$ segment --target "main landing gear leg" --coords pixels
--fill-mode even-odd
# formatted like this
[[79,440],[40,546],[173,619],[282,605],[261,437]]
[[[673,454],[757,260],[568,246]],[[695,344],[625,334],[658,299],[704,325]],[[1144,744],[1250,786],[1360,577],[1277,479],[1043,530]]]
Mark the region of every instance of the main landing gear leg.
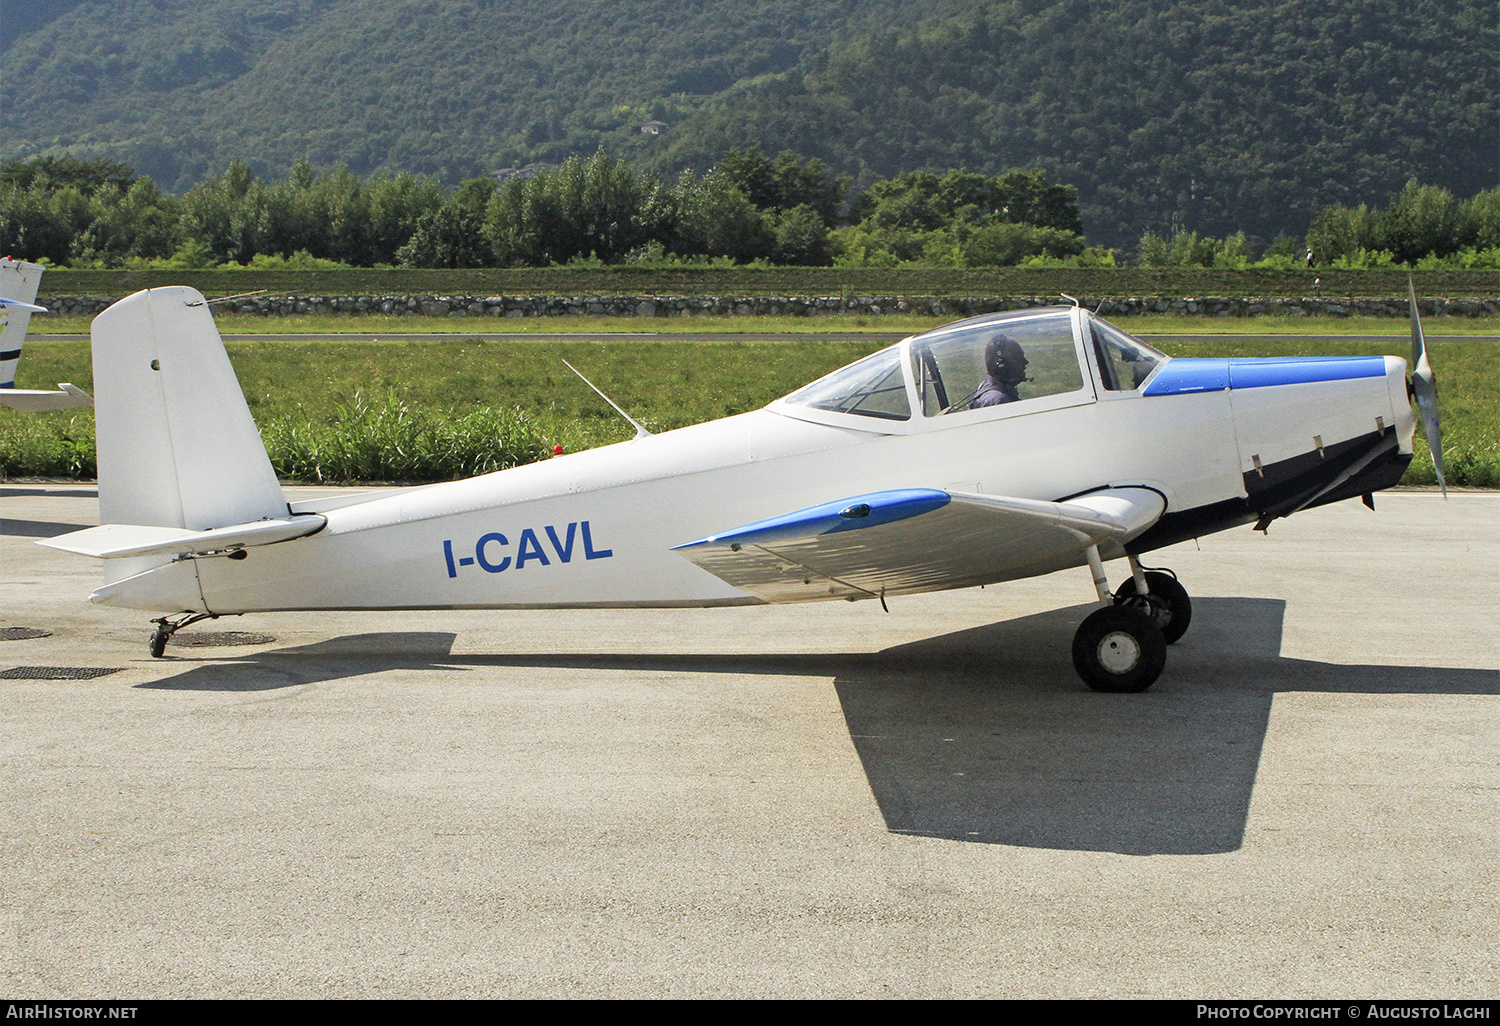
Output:
[[1133,576],[1124,582],[1114,594],[1113,601],[1116,605],[1137,608],[1151,617],[1161,629],[1167,644],[1172,644],[1184,635],[1191,621],[1192,605],[1189,596],[1172,571],[1163,569],[1146,571],[1133,554],[1129,558]]
[[[1145,691],[1158,678],[1165,664],[1167,642],[1162,629],[1151,615],[1131,605],[1118,604],[1115,596],[1110,593],[1097,546],[1090,546],[1086,552],[1101,606],[1084,620],[1075,635],[1072,651],[1075,668],[1089,688],[1102,692],[1120,693]],[[1153,587],[1155,582],[1148,577],[1147,584]]]
[[181,628],[205,619],[216,619],[218,614],[205,613],[187,614],[176,622],[165,616],[150,621],[158,625],[151,637],[149,644],[150,655],[157,658],[162,657],[168,640]]

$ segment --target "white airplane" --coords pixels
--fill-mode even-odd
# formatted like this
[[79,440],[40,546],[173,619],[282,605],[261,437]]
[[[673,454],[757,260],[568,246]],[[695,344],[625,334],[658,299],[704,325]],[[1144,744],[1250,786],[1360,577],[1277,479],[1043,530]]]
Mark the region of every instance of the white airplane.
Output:
[[[202,296],[190,288],[161,288],[122,299],[93,321],[100,515],[103,525],[41,542],[106,561],[95,603],[164,612],[149,645],[158,657],[175,630],[201,618],[261,611],[312,610],[722,606],[835,599],[873,599],[1006,581],[1073,567],[1090,566],[1100,607],[1083,622],[1072,643],[1075,666],[1087,685],[1102,691],[1144,691],[1162,671],[1167,646],[1188,628],[1192,604],[1173,573],[1143,568],[1138,557],[1159,547],[1247,523],[1264,526],[1306,507],[1361,496],[1397,483],[1411,459],[1415,422],[1402,358],[1170,359],[1077,306],[1012,312],[960,321],[870,355],[754,412],[455,482],[289,504],[273,471]],[[1102,563],[1127,558],[1130,575],[1112,595]],[[1414,347],[1425,369],[1421,333],[1413,312]]]
[[17,390],[14,385],[17,367],[32,313],[45,313],[47,308],[34,304],[44,266],[37,264],[5,258],[0,260],[0,404],[25,412],[33,412],[72,408],[86,408],[92,405],[91,396],[69,383],[59,384],[60,391]]

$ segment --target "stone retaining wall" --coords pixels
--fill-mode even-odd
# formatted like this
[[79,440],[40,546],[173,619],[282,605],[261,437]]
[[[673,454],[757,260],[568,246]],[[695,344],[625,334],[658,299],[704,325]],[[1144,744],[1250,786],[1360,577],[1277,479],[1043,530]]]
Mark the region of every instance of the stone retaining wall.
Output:
[[[267,316],[301,314],[396,314],[405,316],[510,318],[597,315],[624,317],[658,317],[754,315],[911,314],[960,317],[1022,308],[1057,305],[1058,297],[1015,298],[957,297],[703,297],[623,296],[284,296],[235,299],[218,305],[219,309]],[[1192,317],[1301,316],[1364,316],[1407,318],[1407,299],[1277,298],[1080,297],[1083,304],[1109,318],[1145,314],[1173,314]],[[1492,299],[1419,299],[1423,316],[1480,316],[1500,313],[1500,303]],[[86,296],[44,296],[37,301],[56,313],[95,315],[114,302],[115,298]]]

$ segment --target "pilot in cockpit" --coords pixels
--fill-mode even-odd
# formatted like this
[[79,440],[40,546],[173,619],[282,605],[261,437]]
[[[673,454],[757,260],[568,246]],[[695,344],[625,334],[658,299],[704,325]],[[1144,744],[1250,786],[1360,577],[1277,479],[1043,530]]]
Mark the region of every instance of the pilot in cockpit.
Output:
[[1021,346],[1011,338],[1002,334],[997,334],[987,343],[984,355],[986,374],[978,393],[968,408],[983,408],[1019,400],[1018,386],[1026,380],[1025,374],[1028,362]]

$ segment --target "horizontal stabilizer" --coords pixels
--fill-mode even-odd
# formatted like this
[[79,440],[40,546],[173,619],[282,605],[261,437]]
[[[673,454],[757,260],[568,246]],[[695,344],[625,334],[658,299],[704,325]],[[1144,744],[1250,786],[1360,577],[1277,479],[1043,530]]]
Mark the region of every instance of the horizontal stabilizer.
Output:
[[94,405],[90,395],[71,383],[60,383],[61,391],[27,390],[0,388],[0,406],[5,406],[23,412],[41,412],[65,409],[90,408]]
[[48,312],[47,308],[32,303],[1,297],[0,298],[0,307],[16,308],[35,313],[44,313]]
[[146,556],[197,556],[282,542],[314,534],[325,526],[327,519],[319,515],[303,515],[291,518],[263,520],[247,524],[204,531],[196,531],[177,528],[127,525],[104,525],[40,541],[39,544],[65,551],[106,559]]
[[675,551],[724,581],[767,602],[806,601],[833,597],[854,598],[910,593],[1009,580],[1079,565],[1088,546],[1127,542],[1154,524],[1166,509],[1163,495],[1148,488],[1104,488],[1062,503],[924,489],[902,489],[857,496],[763,520],[676,547]]

